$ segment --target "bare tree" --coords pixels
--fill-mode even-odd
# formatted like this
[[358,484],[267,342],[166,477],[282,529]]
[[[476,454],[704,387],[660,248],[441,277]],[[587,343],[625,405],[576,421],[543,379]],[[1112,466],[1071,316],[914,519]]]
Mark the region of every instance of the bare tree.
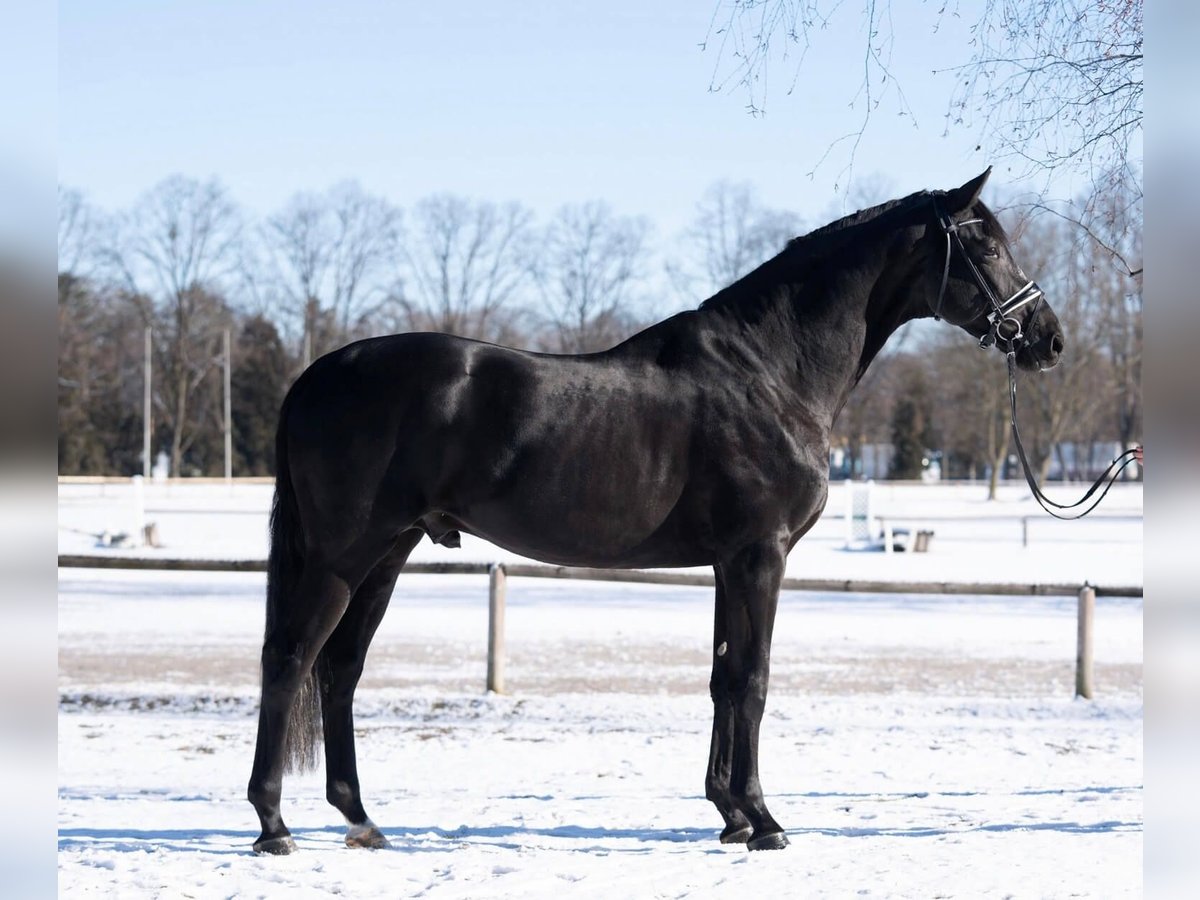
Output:
[[[176,476],[217,471],[223,452],[223,386],[219,374],[223,356],[223,331],[235,329],[234,314],[223,294],[196,284],[168,308],[157,308],[154,329],[157,341],[155,347],[155,380],[164,383],[165,403],[156,404],[156,410],[167,427],[171,450],[171,472]],[[180,309],[186,310],[186,338],[178,338]]]
[[[939,39],[933,59],[950,62],[933,74],[947,76],[947,126],[973,129],[990,154],[1023,161],[1028,170],[1068,168],[1093,174],[1128,169],[1131,156],[1140,152],[1143,99],[1142,68],[1143,0],[985,0],[968,10],[956,4],[928,8],[932,41],[951,16],[969,21],[969,45],[956,48]],[[783,63],[792,69],[788,92],[795,91],[808,49],[825,34],[837,28],[856,28],[864,35],[861,56],[846,60],[847,72],[821,79],[821,91],[834,79],[852,85],[851,103],[860,111],[859,127],[833,141],[822,160],[842,141],[851,145],[847,170],[852,172],[854,153],[878,107],[887,99],[901,115],[913,114],[891,67],[897,39],[891,0],[844,4],[836,0],[718,0],[704,47],[713,46],[717,54],[711,90],[735,86],[745,91],[751,112],[762,112],[768,92],[768,75],[773,64]],[[930,57],[930,45],[924,43],[914,50]],[[910,5],[902,11],[907,19],[916,13]]]
[[489,339],[496,338],[506,325],[502,313],[511,312],[512,299],[530,279],[527,244],[531,234],[532,213],[517,203],[476,202],[443,193],[420,201],[413,212],[414,221],[405,248],[407,278],[403,295],[393,298],[401,308],[403,326],[414,329],[439,331]]
[[[1062,217],[1040,214],[1036,210],[1012,227],[1016,255],[1030,272],[1036,272],[1059,319],[1066,339],[1061,364],[1046,372],[1019,374],[1019,394],[1022,400],[1020,425],[1032,463],[1042,481],[1046,479],[1055,452],[1060,452],[1065,443],[1095,432],[1097,420],[1110,405],[1112,394],[1112,369],[1107,358],[1088,258],[1098,250],[1098,245],[1085,237],[1075,224]],[[1065,478],[1069,467],[1062,465]]]
[[315,357],[346,342],[359,324],[377,314],[395,290],[399,271],[402,237],[402,215],[400,209],[383,198],[365,193],[356,183],[341,183],[323,194],[301,193],[294,196],[283,210],[268,218],[261,235],[273,265],[273,279],[287,313],[300,320],[302,358],[304,367]]
[[130,474],[141,469],[141,400],[142,328],[139,312],[115,291],[64,271],[58,277],[57,333],[58,337],[58,470],[64,474],[109,474],[115,472]]
[[1142,210],[1140,193],[1111,191],[1090,204],[1095,210],[1096,222],[1092,232],[1101,234],[1100,240],[1089,240],[1084,245],[1083,273],[1086,277],[1085,288],[1090,291],[1097,310],[1101,337],[1112,369],[1113,422],[1121,444],[1127,447],[1141,434],[1142,410],[1143,305],[1141,272],[1142,242]]
[[103,223],[99,212],[90,205],[79,190],[58,185],[58,271],[78,278],[89,276],[94,270]]
[[709,187],[697,205],[694,221],[683,236],[682,244],[688,248],[683,259],[667,267],[677,289],[692,301],[698,301],[729,285],[781,251],[790,239],[797,236],[802,229],[800,218],[792,213],[767,207],[759,199],[751,184],[719,181]]
[[218,296],[223,285],[237,279],[242,228],[241,212],[217,181],[202,182],[174,175],[151,189],[119,222],[104,250],[104,258],[139,310],[145,324],[154,328],[157,363],[156,411],[165,418],[170,435],[172,473],[180,472],[184,454],[202,426],[192,413],[191,402],[218,361],[215,353],[218,330],[227,324],[227,310]]
[[846,466],[849,473],[855,473],[864,456],[864,446],[885,443],[890,440],[890,413],[893,397],[890,387],[893,380],[888,377],[890,356],[882,356],[874,361],[866,379],[852,391],[834,426],[831,436],[831,444],[842,448],[846,455]]
[[1000,155],[1025,161],[1028,170],[1068,167],[1091,173],[1124,173],[1130,165],[1129,157],[1142,130],[1143,102],[1143,0],[986,0],[972,30],[974,45],[970,61],[952,69],[956,87],[952,100],[953,122],[977,129]]
[[606,203],[593,201],[586,204],[563,206],[544,232],[543,249],[533,263],[534,276],[544,301],[542,318],[547,320],[552,332],[551,346],[559,352],[590,352],[611,346],[627,334],[631,318],[631,307],[648,259],[647,239],[651,226],[646,218],[615,216]]
[[[1128,447],[1141,433],[1142,292],[1141,288],[1142,205],[1140,189],[1126,180],[1102,180],[1098,188],[1064,210],[1061,204],[1035,203],[1017,229],[1020,257],[1049,289],[1067,337],[1063,364],[1040,377],[1024,379],[1042,415],[1030,418],[1030,434],[1045,433],[1045,444],[1036,438],[1033,454],[1046,468],[1051,447],[1060,448],[1067,440],[1090,447],[1084,457],[1090,459],[1092,442],[1117,440]],[[1086,475],[1087,465],[1074,474]]]
[[993,500],[1009,454],[1009,427],[1008,386],[1005,367],[997,354],[980,350],[973,340],[957,332],[939,331],[931,344],[930,363],[936,373],[931,390],[937,398],[937,408],[942,412],[939,423],[948,470],[952,465],[964,469],[973,478],[986,471],[989,477],[988,499]]

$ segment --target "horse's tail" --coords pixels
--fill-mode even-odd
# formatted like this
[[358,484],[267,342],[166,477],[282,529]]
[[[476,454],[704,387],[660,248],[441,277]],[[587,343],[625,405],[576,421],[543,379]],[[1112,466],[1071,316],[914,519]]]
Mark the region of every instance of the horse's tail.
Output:
[[[292,396],[290,391],[282,406],[276,436],[276,486],[270,517],[270,547],[268,561],[265,638],[269,641],[280,621],[286,621],[299,584],[304,562],[304,540],[290,471],[287,448],[287,418]],[[285,743],[285,771],[305,771],[315,768],[322,729],[320,693],[316,671],[319,666],[304,675],[290,713]]]

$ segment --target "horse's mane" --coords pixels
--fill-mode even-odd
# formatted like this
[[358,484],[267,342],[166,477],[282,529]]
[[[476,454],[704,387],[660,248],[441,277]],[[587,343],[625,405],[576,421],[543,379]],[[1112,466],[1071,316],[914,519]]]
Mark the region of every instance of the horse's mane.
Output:
[[828,238],[835,235],[842,236],[848,229],[873,222],[884,213],[910,202],[915,198],[925,196],[927,192],[920,192],[912,195],[860,210],[818,228],[804,235],[790,239],[784,250],[803,247],[815,249],[817,245],[828,242]]
[[861,237],[864,229],[877,224],[880,217],[911,202],[914,198],[927,192],[912,195],[858,211],[790,240],[778,254],[744,276],[716,293],[701,304],[700,309],[718,309],[745,302],[748,296],[748,290],[757,286],[764,278],[773,276],[781,263],[792,269],[812,261],[818,261],[839,250],[852,240]]
[[[918,202],[934,197],[943,196],[946,192],[925,190],[858,211],[790,240],[780,253],[701,303],[700,309],[718,309],[745,302],[757,292],[752,290],[767,277],[778,278],[776,271],[781,264],[787,265],[793,272],[807,263],[821,260],[843,248],[853,240],[861,239],[867,230],[884,224],[891,225],[894,218],[908,214]],[[1008,237],[995,215],[980,201],[976,201],[973,212],[975,216],[983,220],[985,231],[1009,245]]]

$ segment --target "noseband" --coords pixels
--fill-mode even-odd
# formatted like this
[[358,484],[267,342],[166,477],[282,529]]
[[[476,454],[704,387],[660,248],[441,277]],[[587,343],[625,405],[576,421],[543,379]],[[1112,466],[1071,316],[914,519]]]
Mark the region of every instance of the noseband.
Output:
[[966,250],[958,231],[961,226],[983,223],[983,219],[975,218],[956,223],[949,215],[943,212],[935,197],[933,199],[934,210],[946,238],[946,248],[942,279],[934,312],[935,320],[941,320],[945,293],[948,283],[952,252],[956,246],[975,283],[992,308],[987,316],[989,328],[979,341],[980,347],[986,349],[998,343],[1009,352],[1014,352],[1029,341],[1020,321],[1012,314],[1032,301],[1035,305],[1025,321],[1032,321],[1045,294],[1034,281],[1030,280],[1006,300],[1001,302]]

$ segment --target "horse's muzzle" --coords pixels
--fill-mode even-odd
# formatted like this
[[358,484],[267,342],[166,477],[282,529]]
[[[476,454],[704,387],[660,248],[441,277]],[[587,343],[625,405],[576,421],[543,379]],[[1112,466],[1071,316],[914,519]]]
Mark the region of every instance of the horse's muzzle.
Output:
[[1060,361],[1064,348],[1064,337],[1060,328],[1056,327],[1038,334],[1018,349],[1016,359],[1019,367],[1029,371],[1047,370],[1053,368]]

